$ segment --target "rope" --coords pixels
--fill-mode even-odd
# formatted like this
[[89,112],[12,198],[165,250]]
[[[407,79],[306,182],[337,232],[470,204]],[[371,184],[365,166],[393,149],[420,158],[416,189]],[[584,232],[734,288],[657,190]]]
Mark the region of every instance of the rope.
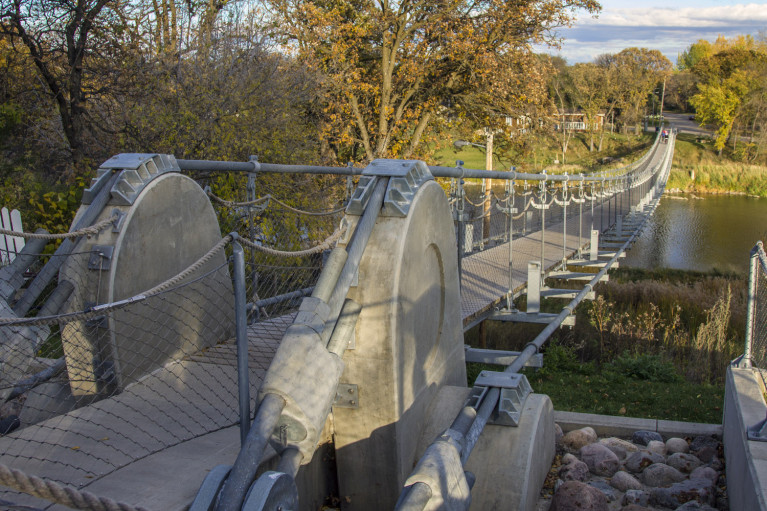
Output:
[[171,288],[196,271],[211,259],[220,250],[232,241],[232,237],[228,235],[223,238],[203,256],[187,268],[175,276],[170,278],[144,293],[138,294],[126,299],[106,304],[97,305],[84,311],[47,316],[25,318],[5,317],[0,317],[0,325],[11,326],[23,325],[36,326],[58,323],[64,321],[86,320],[113,310],[117,310],[159,294]]
[[20,232],[4,229],[0,229],[0,234],[22,237],[26,239],[39,239],[50,240],[76,238],[84,235],[87,236],[97,235],[103,228],[114,223],[119,217],[119,215],[114,215],[114,216],[92,225],[75,231],[61,234],[52,234],[34,233]]
[[239,202],[229,201],[221,198],[215,195],[209,191],[208,196],[214,201],[227,207],[239,207],[256,205],[269,200],[272,199],[271,195],[267,195],[263,197],[250,201],[243,202]]
[[481,202],[477,203],[472,202],[468,197],[465,197],[466,202],[467,202],[473,206],[476,207],[482,206],[487,202],[488,198],[484,198]]
[[240,202],[228,201],[216,196],[210,192],[207,193],[212,200],[227,207],[239,207],[256,205],[266,201],[270,201],[274,202],[285,209],[292,211],[296,213],[311,216],[328,216],[340,213],[345,210],[345,206],[329,211],[310,211],[298,209],[270,195],[259,198],[252,201]]
[[337,209],[328,211],[306,211],[297,209],[275,198],[272,198],[272,202],[273,201],[284,208],[299,214],[302,214],[312,216],[327,216],[336,214],[341,212],[346,209],[345,205]]
[[152,296],[160,293],[174,286],[199,269],[211,259],[219,251],[223,249],[226,245],[232,241],[232,235],[228,235],[223,238],[204,255],[189,267],[178,274],[144,293],[145,296]]
[[70,486],[65,486],[50,480],[43,479],[0,464],[0,484],[27,494],[75,509],[99,511],[148,511],[144,508],[137,507],[124,503],[115,501],[107,497],[100,497],[86,491],[82,491]]
[[286,257],[300,257],[320,253],[331,248],[336,241],[341,238],[346,229],[344,228],[340,228],[320,244],[312,248],[299,251],[283,251],[256,244],[246,239],[242,238],[239,241],[243,244],[251,248],[265,253],[271,255]]

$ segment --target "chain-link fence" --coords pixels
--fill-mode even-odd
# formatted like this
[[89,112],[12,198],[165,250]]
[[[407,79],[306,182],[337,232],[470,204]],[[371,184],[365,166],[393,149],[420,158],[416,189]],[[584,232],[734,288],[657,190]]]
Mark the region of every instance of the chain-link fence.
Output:
[[[254,396],[287,326],[291,324],[302,298],[312,293],[328,251],[343,234],[344,208],[358,179],[352,175],[191,172],[193,180],[176,172],[176,179],[155,176],[160,166],[174,167],[166,157],[154,157],[133,171],[102,172],[90,190],[71,234],[30,237],[22,254],[0,270],[0,437],[0,464],[79,489],[165,449],[214,433],[230,430],[240,422],[236,340],[234,247],[242,245],[245,265],[244,282],[247,318],[249,393]],[[488,188],[456,177],[442,182],[454,213],[459,266],[464,273],[488,275],[486,265],[498,265],[500,273],[482,291],[496,300],[526,280],[526,261],[539,257],[547,268],[577,253],[588,243],[591,229],[603,230],[639,205],[658,184],[658,143],[634,165],[600,176],[508,175],[507,180]],[[164,183],[185,197],[168,209],[161,198],[135,206],[138,195],[150,197]],[[527,253],[513,253],[513,239],[535,239]],[[0,500],[26,502],[9,489]],[[123,202],[108,198],[113,185]],[[159,219],[139,211],[163,212]],[[7,484],[0,469],[0,484]],[[489,306],[486,297],[478,307]]]
[[750,255],[751,259],[749,279],[749,295],[746,326],[746,343],[744,357],[745,365],[752,365],[762,369],[767,368],[767,258],[761,240],[753,248]]

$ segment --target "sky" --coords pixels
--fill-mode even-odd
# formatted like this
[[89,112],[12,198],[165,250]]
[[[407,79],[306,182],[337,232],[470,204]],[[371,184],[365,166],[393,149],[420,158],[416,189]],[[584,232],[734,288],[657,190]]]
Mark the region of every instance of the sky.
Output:
[[579,12],[574,25],[570,28],[558,29],[558,35],[564,39],[561,49],[537,47],[536,51],[563,56],[569,64],[592,61],[596,56],[605,53],[616,53],[625,48],[633,46],[659,50],[676,65],[678,55],[699,39],[714,40],[721,34],[728,38],[742,34],[759,36],[760,32],[767,33],[767,0],[743,2],[720,0],[601,0],[602,9],[596,19],[584,11]]

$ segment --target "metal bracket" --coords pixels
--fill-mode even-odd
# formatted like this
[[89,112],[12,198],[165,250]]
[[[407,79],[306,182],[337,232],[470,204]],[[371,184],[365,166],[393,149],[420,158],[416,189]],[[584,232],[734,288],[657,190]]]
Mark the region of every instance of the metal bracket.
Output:
[[114,246],[102,245],[94,245],[91,251],[88,263],[88,269],[106,271],[111,269],[111,261],[114,250]]
[[377,179],[372,176],[363,176],[359,180],[358,185],[355,189],[350,199],[346,210],[346,214],[351,215],[362,216],[368,201],[374,190]]
[[180,172],[180,168],[177,163],[175,157],[171,155],[144,153],[125,153],[116,155],[102,164],[97,172],[97,176],[91,182],[91,186],[83,192],[82,203],[86,205],[91,204],[98,192],[109,179],[113,172],[120,172],[120,177],[111,189],[112,203],[116,205],[132,205],[138,195],[148,183],[165,172]]
[[117,216],[113,223],[112,233],[119,233],[123,227],[127,214],[116,208],[112,209],[112,216]]
[[339,383],[337,387],[336,396],[332,406],[339,408],[348,408],[355,409],[359,408],[359,403],[358,386],[355,384]]
[[475,381],[475,386],[495,387],[500,389],[500,396],[497,409],[488,423],[518,427],[523,406],[532,389],[525,375],[517,373],[482,371]]
[[424,162],[416,160],[399,160],[377,159],[370,163],[363,171],[359,183],[350,200],[346,213],[352,215],[361,215],[374,188],[377,178],[390,177],[381,213],[385,217],[406,217],[413,198],[419,187],[424,183],[434,178]]

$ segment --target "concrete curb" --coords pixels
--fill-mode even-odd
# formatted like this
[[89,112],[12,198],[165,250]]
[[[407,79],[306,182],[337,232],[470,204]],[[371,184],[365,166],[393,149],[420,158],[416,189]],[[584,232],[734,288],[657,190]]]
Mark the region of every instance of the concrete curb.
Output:
[[655,431],[666,437],[676,437],[714,435],[721,438],[723,434],[722,425],[685,422],[638,418],[601,415],[560,411],[554,411],[554,417],[555,423],[559,424],[564,433],[588,426],[593,428],[599,436],[616,436],[630,437],[636,430]]

